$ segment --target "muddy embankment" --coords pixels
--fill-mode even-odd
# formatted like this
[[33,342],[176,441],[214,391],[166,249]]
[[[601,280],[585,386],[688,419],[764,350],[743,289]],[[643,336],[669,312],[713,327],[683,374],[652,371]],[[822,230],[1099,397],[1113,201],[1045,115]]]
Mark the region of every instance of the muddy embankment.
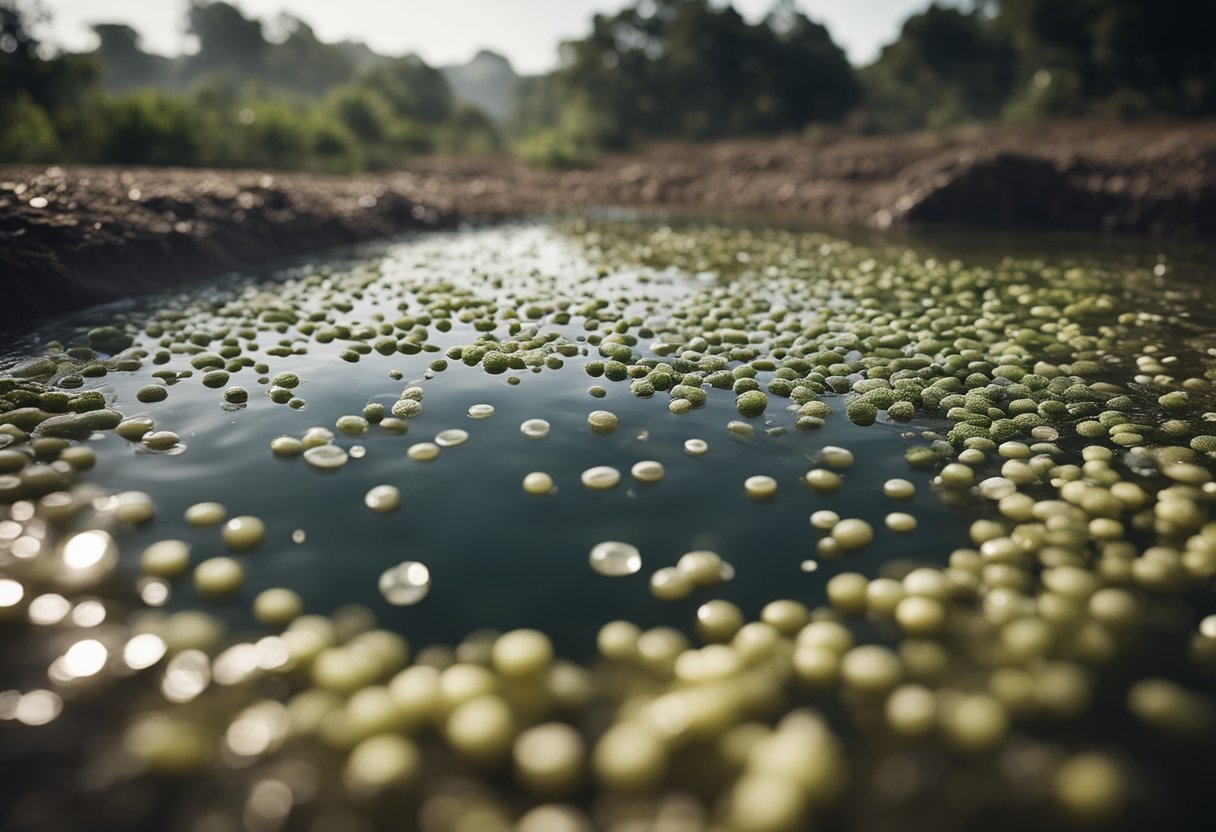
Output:
[[656,146],[638,154],[605,157],[587,170],[539,171],[505,159],[420,159],[401,172],[345,177],[276,172],[86,167],[0,167],[0,333],[40,317],[310,251],[416,228],[441,227],[465,218],[496,218],[584,206],[605,206],[773,211],[805,216],[808,221],[886,227],[911,223],[945,223],[1013,227],[1050,227],[1182,239],[1216,239],[1216,123],[1210,122],[1129,124],[1089,122],[983,129],[945,138],[933,135],[865,137],[827,132],[792,138]]

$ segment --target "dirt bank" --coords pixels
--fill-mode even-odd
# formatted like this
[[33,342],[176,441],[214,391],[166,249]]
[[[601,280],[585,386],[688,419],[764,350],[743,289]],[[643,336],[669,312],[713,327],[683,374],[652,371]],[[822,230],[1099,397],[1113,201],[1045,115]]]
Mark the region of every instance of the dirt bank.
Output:
[[350,179],[299,174],[165,169],[55,168],[0,168],[0,331],[40,316],[166,287],[292,254],[394,233],[410,227],[437,226],[452,220],[452,215],[369,178]]
[[399,173],[346,177],[255,172],[71,167],[0,167],[0,331],[49,314],[303,252],[419,227],[437,227],[461,217],[498,217],[587,205],[773,210],[803,214],[810,220],[884,227],[911,222],[1056,227],[1181,238],[1216,237],[1216,122],[1121,124],[1103,122],[992,128],[946,138],[930,135],[863,137],[825,132],[795,138],[658,146],[637,154],[605,157],[589,169],[562,172],[532,169],[504,159],[420,159]]
[[928,134],[870,137],[827,132],[794,138],[657,146],[637,155],[608,157],[591,169],[552,174],[494,161],[431,159],[414,166],[413,176],[429,174],[428,184],[460,211],[584,205],[665,206],[768,210],[799,213],[820,221],[882,227],[911,222],[1044,227],[1140,234],[1176,238],[1202,238],[1216,233],[1216,121],[1130,124],[1093,121],[974,130],[947,138]]

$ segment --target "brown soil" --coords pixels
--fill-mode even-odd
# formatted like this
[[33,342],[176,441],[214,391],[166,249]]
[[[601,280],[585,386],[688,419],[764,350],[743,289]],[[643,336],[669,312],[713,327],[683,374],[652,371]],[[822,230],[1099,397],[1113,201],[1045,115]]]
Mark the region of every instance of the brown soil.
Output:
[[0,332],[45,315],[256,264],[278,257],[466,218],[493,218],[582,206],[672,207],[782,211],[822,222],[880,227],[921,222],[1050,227],[1199,239],[1216,237],[1216,122],[1138,123],[1084,122],[982,129],[947,138],[928,134],[869,138],[828,131],[794,138],[731,141],[700,145],[660,145],[634,155],[605,157],[589,169],[564,172],[532,169],[505,159],[420,159],[401,172],[349,177],[234,171],[68,167],[0,167]]
[[49,168],[0,168],[0,332],[37,317],[158,289],[303,252],[450,221],[452,216],[373,179],[230,171],[53,167]]

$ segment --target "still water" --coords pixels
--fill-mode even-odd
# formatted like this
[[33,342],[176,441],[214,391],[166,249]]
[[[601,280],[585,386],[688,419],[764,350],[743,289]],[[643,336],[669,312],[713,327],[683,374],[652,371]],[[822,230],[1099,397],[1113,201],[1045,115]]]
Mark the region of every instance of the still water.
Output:
[[[361,603],[415,644],[453,644],[475,630],[536,627],[552,633],[562,654],[585,660],[604,621],[625,616],[643,626],[666,624],[687,629],[706,591],[672,605],[650,597],[647,576],[690,550],[713,549],[735,567],[735,579],[712,593],[737,602],[753,616],[777,589],[811,604],[822,603],[824,583],[837,571],[879,570],[869,559],[894,557],[937,565],[966,539],[967,512],[946,508],[930,489],[931,472],[910,471],[903,459],[906,426],[879,425],[864,429],[838,418],[813,433],[792,430],[794,415],[774,406],[749,439],[727,432],[726,423],[738,418],[731,395],[719,395],[686,416],[672,417],[658,401],[634,398],[625,384],[604,383],[606,398],[589,397],[584,355],[569,359],[559,372],[524,373],[518,386],[457,361],[427,378],[436,353],[384,356],[374,352],[352,365],[322,347],[275,362],[274,371],[297,371],[307,407],[293,411],[255,393],[240,411],[223,410],[215,390],[179,382],[163,404],[134,405],[134,392],[148,380],[141,375],[116,373],[103,380],[132,417],[144,412],[182,437],[185,453],[156,455],[109,432],[92,442],[99,459],[92,481],[108,491],[143,490],[155,496],[157,520],[141,530],[124,530],[118,540],[131,582],[138,574],[138,552],[154,541],[171,537],[189,542],[197,558],[224,553],[218,529],[193,530],[181,516],[196,501],[218,501],[233,515],[249,513],[265,520],[268,540],[246,560],[245,600],[266,588],[286,585],[301,594],[307,611],[328,613],[347,603]],[[524,278],[535,269],[590,276],[596,269],[577,239],[543,223],[420,236],[362,250],[332,268],[376,265],[390,282],[396,273],[422,271],[436,282]],[[378,401],[388,407],[413,383],[425,387],[424,411],[401,437],[379,431],[335,440],[346,449],[361,444],[367,453],[331,474],[270,453],[270,441],[281,434],[297,435]],[[805,574],[800,564],[816,555],[808,515],[821,507],[872,522],[879,537],[871,552]],[[395,609],[380,597],[376,583],[382,571],[404,560],[422,561],[432,572],[432,591],[423,603]],[[837,495],[816,495],[803,485],[802,477],[825,445],[846,446],[862,460]],[[629,541],[641,551],[644,569],[628,578],[606,579],[588,569],[588,551],[601,540]],[[905,510],[918,515],[921,530],[910,536],[887,531],[881,521],[890,508],[880,486],[890,477],[910,478],[919,488]],[[405,449],[447,428],[464,428],[471,438],[426,465],[406,459]],[[237,290],[239,280],[178,297],[147,299],[127,304],[120,314],[138,321],[141,310]],[[612,465],[625,474],[622,484],[606,494],[583,488],[578,474],[594,465]],[[699,286],[695,274],[649,269],[662,296],[688,295]],[[362,496],[381,483],[399,488],[401,507],[385,517],[366,510]],[[777,497],[763,502],[748,500],[742,482],[757,473],[778,479]],[[627,474],[635,461],[661,461],[667,474],[659,484],[636,484]],[[537,498],[523,492],[520,482],[531,471],[547,471],[557,484],[554,494]],[[590,432],[585,416],[598,408],[617,413],[620,427],[607,437]],[[472,327],[459,325],[431,340],[442,349],[473,340]],[[547,440],[528,440],[518,427],[529,418],[545,418],[553,426]],[[240,600],[202,605],[235,622],[248,623]],[[188,582],[172,599],[173,606],[201,606]],[[708,441],[709,453],[690,457],[682,447],[689,437]],[[494,406],[493,417],[474,421],[466,410],[479,402]],[[625,269],[607,281],[633,282],[637,271]],[[115,320],[106,309],[89,315],[86,323]],[[51,324],[46,331],[64,337],[83,333]],[[581,326],[553,327],[578,339]],[[405,374],[399,382],[387,376],[393,368]]]
[[[628,385],[589,376],[584,366],[600,359],[581,316],[539,325],[583,347],[557,368],[490,373],[456,359],[434,368],[447,350],[478,338],[472,319],[429,331],[425,350],[413,355],[370,352],[351,363],[332,345],[265,328],[243,342],[244,352],[300,377],[298,409],[271,402],[252,367],[233,374],[230,383],[249,389],[248,403],[236,407],[192,377],[171,385],[166,401],[140,405],[135,393],[149,381],[148,368],[84,380],[130,417],[147,415],[182,439],[172,453],[157,453],[106,430],[87,440],[97,462],[81,479],[104,492],[144,491],[155,501],[156,519],[142,526],[115,525],[119,567],[103,591],[133,602],[141,551],[158,540],[181,539],[191,546],[191,563],[226,553],[219,528],[195,529],[182,518],[187,507],[206,500],[264,520],[267,538],[254,552],[239,556],[246,576],[240,592],[219,602],[200,597],[189,580],[173,582],[165,611],[204,609],[229,626],[233,638],[256,638],[264,629],[250,614],[250,602],[262,590],[283,586],[300,594],[305,612],[329,615],[353,603],[369,608],[380,626],[404,636],[413,648],[455,644],[478,632],[534,628],[548,634],[559,656],[587,666],[596,660],[596,634],[608,620],[627,619],[643,629],[667,625],[693,635],[697,609],[710,598],[732,601],[750,621],[774,598],[792,598],[812,608],[825,604],[827,581],[845,571],[900,579],[917,566],[946,568],[952,551],[972,547],[972,522],[997,516],[991,501],[942,488],[935,471],[910,468],[904,452],[944,436],[954,425],[939,413],[860,426],[845,416],[845,396],[822,394],[834,414],[815,430],[795,430],[798,406],[777,395],[746,436],[726,428],[740,417],[733,394],[710,389],[706,404],[680,416],[666,411],[666,393],[639,399]],[[775,237],[737,220],[728,229],[693,220],[602,219],[545,220],[406,237],[319,256],[265,274],[232,276],[182,292],[139,298],[41,324],[0,344],[9,358],[37,354],[49,340],[80,344],[93,326],[131,323],[136,328],[164,310],[221,311],[226,303],[312,275],[367,274],[369,284],[340,309],[344,319],[366,323],[419,314],[423,302],[399,286],[440,285],[453,296],[490,297],[503,308],[540,296],[613,298],[613,313],[661,330],[708,286],[729,298],[738,276],[774,273],[796,258],[831,259],[849,247],[838,238],[804,232]],[[977,241],[976,236],[887,238],[870,243],[880,260],[912,245],[922,261],[988,263],[1032,283],[1048,268],[1064,290],[1106,293],[1118,312],[1141,312],[1133,332],[1097,330],[1112,344],[1135,342],[1093,379],[1133,387],[1134,351],[1149,341],[1179,378],[1209,368],[1216,320],[1202,251],[1172,251],[1169,260],[1152,246],[1050,238]],[[333,440],[352,455],[347,465],[330,473],[270,452],[272,439],[326,426],[375,402],[388,409],[414,384],[424,389],[423,409],[401,436],[378,428]],[[652,597],[649,576],[693,550],[714,550],[730,565],[731,580],[673,603]],[[867,521],[875,531],[874,543],[844,557],[824,557],[808,516],[823,509]],[[404,561],[423,562],[432,577],[429,595],[411,607],[389,605],[376,586],[383,571]],[[44,683],[45,656],[17,634],[1,667],[0,689]],[[836,494],[816,493],[802,479],[828,446],[846,447],[857,457]],[[587,563],[592,546],[607,540],[625,541],[641,551],[642,570],[625,577],[600,576]],[[1085,742],[1123,724],[1113,700],[1098,697],[1094,721],[1055,733]],[[451,428],[468,431],[468,440],[423,463],[406,457],[406,449]],[[895,644],[899,634],[890,621],[849,620],[859,639]],[[623,474],[619,486],[604,492],[584,488],[579,474],[595,466],[613,466]],[[401,505],[385,515],[365,508],[364,494],[382,484],[398,488]],[[774,478],[778,488],[771,500],[748,499],[743,482],[757,474]],[[643,459],[660,462],[666,473],[659,483],[635,482],[628,470]],[[607,436],[590,431],[586,417],[592,410],[612,410],[620,424]],[[894,477],[912,481],[916,496],[897,503],[883,495],[883,484]],[[523,492],[525,474],[549,473],[557,488],[542,497]],[[917,530],[899,534],[883,525],[892,510],[914,515]],[[520,423],[539,417],[552,425],[542,441],[522,436]],[[1193,680],[1174,653],[1147,664]],[[1061,437],[1060,460],[1080,462],[1077,436]],[[1188,628],[1212,603],[1192,598],[1195,608],[1175,615]],[[59,763],[24,774],[40,790]],[[1137,745],[1146,764],[1169,747]],[[824,307],[847,309],[852,301],[829,292]],[[469,407],[480,404],[495,408],[487,419],[470,418]],[[685,453],[689,438],[709,444],[703,456]],[[1161,414],[1140,403],[1134,415],[1155,423]],[[854,257],[851,265],[866,275],[875,261]],[[155,350],[157,337],[143,333],[135,345]],[[264,358],[266,349],[287,344],[289,355]],[[123,719],[121,703],[110,702],[107,719]],[[762,368],[755,377],[762,390],[775,376]],[[174,354],[170,368],[188,368],[188,356]],[[5,757],[13,765],[26,758],[20,749]],[[855,806],[866,802],[864,789],[851,795]],[[1038,257],[1019,266],[1005,257]]]

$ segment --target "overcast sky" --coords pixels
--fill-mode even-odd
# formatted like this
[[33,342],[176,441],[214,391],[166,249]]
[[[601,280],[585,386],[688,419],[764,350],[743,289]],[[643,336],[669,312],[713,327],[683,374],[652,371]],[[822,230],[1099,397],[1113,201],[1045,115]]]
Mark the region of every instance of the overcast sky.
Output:
[[[361,40],[383,54],[417,53],[430,64],[464,62],[483,46],[508,56],[518,71],[535,74],[553,68],[559,42],[586,33],[592,13],[614,11],[628,4],[627,0],[236,0],[245,13],[268,21],[285,11],[310,23],[323,40]],[[51,27],[41,33],[50,42],[72,50],[90,49],[94,42],[88,26],[98,22],[127,22],[143,34],[147,50],[173,55],[182,51],[185,0],[41,0],[52,15]],[[798,0],[797,6],[815,20],[825,24],[856,65],[873,61],[882,45],[893,40],[906,16],[927,6],[930,0]],[[772,0],[734,0],[734,6],[751,19],[761,18],[772,5]]]

